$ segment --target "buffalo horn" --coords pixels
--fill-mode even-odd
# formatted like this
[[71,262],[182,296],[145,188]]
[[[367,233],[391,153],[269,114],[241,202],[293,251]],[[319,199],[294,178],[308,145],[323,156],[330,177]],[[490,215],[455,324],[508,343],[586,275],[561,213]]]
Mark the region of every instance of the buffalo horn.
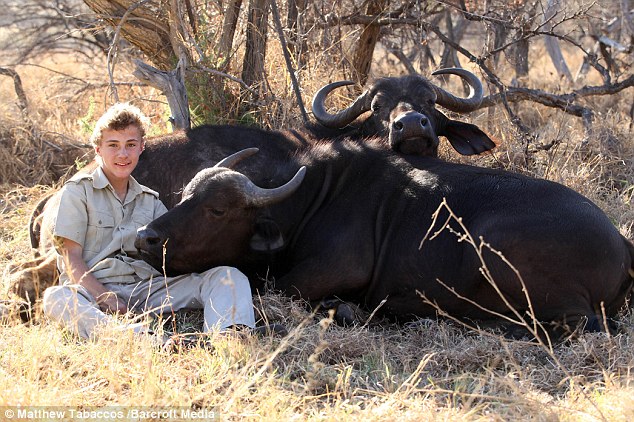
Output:
[[467,82],[470,87],[470,95],[466,98],[460,98],[439,87],[432,84],[437,96],[437,103],[447,109],[455,112],[464,113],[478,109],[482,101],[483,95],[483,89],[482,84],[476,75],[462,68],[446,68],[433,72],[432,75],[451,74],[457,75]]
[[302,182],[306,172],[306,167],[302,166],[293,177],[290,181],[280,187],[269,189],[262,188],[256,185],[249,179],[245,175],[244,189],[244,193],[250,206],[261,207],[276,203],[288,197],[298,189]]
[[325,101],[328,95],[335,89],[343,86],[355,84],[350,81],[339,81],[325,85],[317,92],[313,98],[312,107],[313,114],[316,120],[323,125],[330,128],[341,128],[352,122],[363,113],[370,109],[370,103],[367,91],[360,95],[349,107],[334,114],[327,113],[325,106]]
[[259,149],[254,147],[252,148],[247,148],[239,151],[223,159],[216,164],[213,168],[220,167],[231,168],[244,159],[253,155],[257,153]]

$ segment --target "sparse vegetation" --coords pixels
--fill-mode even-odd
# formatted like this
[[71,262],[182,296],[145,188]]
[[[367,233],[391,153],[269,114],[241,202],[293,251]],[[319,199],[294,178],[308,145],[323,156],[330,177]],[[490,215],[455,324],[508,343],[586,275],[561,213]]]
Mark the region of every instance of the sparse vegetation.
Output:
[[[303,303],[273,294],[254,298],[268,320],[286,324],[292,333],[286,338],[215,339],[214,350],[195,348],[172,355],[156,349],[148,340],[109,333],[93,343],[75,340],[37,315],[26,325],[13,313],[3,318],[0,339],[0,406],[33,405],[106,406],[176,406],[214,410],[221,419],[310,420],[585,420],[624,421],[634,418],[634,317],[629,309],[622,312],[619,335],[585,334],[550,349],[534,343],[507,340],[493,331],[471,331],[449,320],[425,320],[402,326],[375,317],[364,327],[338,327],[324,314],[311,314]],[[93,156],[86,142],[92,120],[113,102],[106,57],[96,54],[77,56],[54,52],[24,55],[14,62],[8,49],[0,67],[11,65],[19,75],[28,101],[27,115],[20,108],[12,79],[0,74],[0,262],[3,296],[10,308],[12,298],[6,292],[10,271],[31,258],[27,227],[30,212],[37,202]],[[634,139],[632,117],[632,87],[613,94],[583,97],[583,106],[595,112],[591,132],[580,117],[533,101],[510,102],[507,109],[499,105],[473,113],[468,117],[501,143],[494,153],[480,157],[460,157],[449,148],[440,150],[444,159],[507,169],[561,182],[594,200],[627,238],[634,241]],[[302,122],[277,40],[271,37],[266,58],[266,96],[250,105],[251,113],[243,111],[239,84],[229,81],[221,85],[232,94],[221,103],[191,105],[195,119],[217,112],[216,122],[248,122],[271,128],[295,128]],[[350,50],[346,50],[360,26],[332,27],[322,32],[324,44],[314,43],[299,74],[305,104],[323,82],[346,78]],[[548,56],[542,38],[531,36],[528,75],[520,76],[521,86],[559,95],[602,82],[603,75],[591,69],[577,86],[559,77]],[[168,106],[158,90],[136,83],[129,58],[135,50],[123,54],[114,74],[119,99],[133,102],[151,117],[157,133],[168,131]],[[569,1],[582,16],[569,13],[561,25],[569,36],[601,14],[605,1],[593,6]],[[377,46],[371,72],[375,76],[406,73],[386,44]],[[507,86],[513,85],[515,63],[510,55],[491,67]],[[178,315],[175,323],[182,332],[198,329],[201,316],[193,312]],[[580,67],[586,57],[570,44],[561,45],[570,68]],[[631,58],[614,53],[620,81],[632,75]],[[386,27],[391,41],[412,41],[402,26]],[[482,52],[481,38],[465,38],[459,44],[472,51]],[[443,9],[456,2],[441,1],[424,7]],[[416,229],[423,237],[432,221],[422,221]],[[205,18],[212,26],[218,12],[206,9]],[[222,69],[230,75],[240,74],[236,63]],[[204,87],[196,85],[193,98],[205,97]],[[431,45],[437,61],[442,51],[439,44]],[[338,34],[343,43],[328,45],[327,41]],[[0,32],[3,48],[7,48],[7,34]],[[205,80],[199,73],[190,82]],[[476,67],[459,55],[465,66]],[[474,20],[468,30],[477,33]],[[238,39],[236,52],[244,47]],[[609,67],[600,56],[598,62]]]

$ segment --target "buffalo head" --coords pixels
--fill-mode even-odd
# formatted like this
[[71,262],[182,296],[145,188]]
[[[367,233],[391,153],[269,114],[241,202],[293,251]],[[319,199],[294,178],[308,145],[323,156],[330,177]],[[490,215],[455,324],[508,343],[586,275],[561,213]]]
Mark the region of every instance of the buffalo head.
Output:
[[[201,272],[217,265],[234,265],[241,260],[253,242],[257,242],[255,230],[257,209],[280,202],[294,193],[302,182],[306,171],[305,167],[300,168],[292,179],[280,187],[269,189],[258,187],[246,176],[230,169],[240,160],[257,152],[258,148],[250,148],[238,152],[224,159],[213,167],[202,170],[188,183],[183,192],[181,201],[172,209],[146,226],[138,229],[135,245],[144,260],[160,271],[172,275],[195,271]],[[187,262],[183,261],[182,256],[187,257]]]
[[458,152],[464,155],[477,154],[495,148],[495,143],[482,131],[474,125],[450,119],[435,108],[436,104],[454,112],[465,113],[478,109],[481,103],[483,94],[482,84],[474,74],[462,68],[451,68],[435,71],[433,75],[456,74],[466,81],[470,87],[470,95],[466,98],[459,98],[418,75],[384,78],[377,80],[347,108],[333,114],[327,112],[324,104],[327,97],[334,89],[354,83],[349,81],[339,81],[324,86],[314,95],[312,109],[316,120],[324,126],[331,128],[344,128],[366,112],[371,110],[371,115],[364,120],[357,129],[362,136],[380,135],[388,137],[391,148],[402,153],[429,156],[436,156],[439,142],[438,136],[444,136]]

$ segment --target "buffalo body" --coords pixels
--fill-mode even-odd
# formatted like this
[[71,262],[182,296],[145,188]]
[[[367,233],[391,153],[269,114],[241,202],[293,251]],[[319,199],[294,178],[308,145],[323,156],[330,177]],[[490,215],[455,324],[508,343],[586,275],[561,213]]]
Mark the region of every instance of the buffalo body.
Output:
[[[402,156],[370,141],[349,140],[337,143],[310,145],[288,157],[269,157],[264,165],[256,164],[258,155],[244,160],[256,185],[269,189],[284,184],[303,166],[307,169],[303,182],[289,198],[255,204],[243,188],[250,182],[239,172],[221,166],[198,173],[185,189],[180,203],[137,234],[137,245],[146,260],[158,268],[165,261],[168,274],[185,273],[228,264],[274,278],[276,289],[313,301],[336,295],[402,319],[437,315],[438,308],[459,318],[492,319],[518,311],[523,317],[529,311],[539,320],[575,324],[588,318],[591,329],[600,328],[602,311],[613,317],[623,305],[632,283],[634,249],[593,202],[561,184],[502,171],[448,163],[432,157]],[[422,242],[441,203],[462,219],[435,233],[449,217],[446,209],[437,213],[432,235]],[[458,231],[484,241],[499,254],[484,246],[480,252],[466,241],[459,241]]]

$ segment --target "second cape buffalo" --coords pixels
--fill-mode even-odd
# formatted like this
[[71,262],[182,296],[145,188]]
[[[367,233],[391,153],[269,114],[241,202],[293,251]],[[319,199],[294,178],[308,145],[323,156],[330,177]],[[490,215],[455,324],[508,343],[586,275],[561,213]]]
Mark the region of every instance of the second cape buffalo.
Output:
[[[588,330],[604,330],[603,316],[613,317],[625,303],[633,282],[634,247],[618,231],[603,212],[588,199],[561,184],[498,170],[448,163],[433,157],[403,156],[376,145],[372,140],[312,145],[290,157],[275,157],[264,164],[257,162],[257,153],[242,162],[259,181],[257,185],[246,175],[230,168],[236,160],[199,172],[184,189],[180,203],[137,233],[136,245],[144,259],[161,270],[163,262],[168,275],[202,270],[225,263],[273,277],[275,289],[312,301],[335,296],[401,319],[436,316],[436,306],[454,317],[487,320],[513,314],[511,308],[525,318],[529,313],[540,321],[575,327],[584,321]],[[460,238],[467,233],[475,239],[481,238],[497,252],[482,248],[482,262],[475,248]],[[450,220],[446,210],[439,213],[426,241],[422,242],[432,223],[432,217],[443,201],[460,220]],[[251,149],[238,154],[243,158],[255,152]]]
[[475,125],[450,119],[437,109],[436,104],[457,113],[466,113],[479,109],[482,100],[483,90],[481,82],[473,73],[461,68],[448,68],[435,71],[432,75],[458,75],[470,88],[470,95],[466,98],[460,98],[434,84],[430,80],[419,75],[378,78],[357,98],[346,108],[331,114],[326,111],[325,102],[330,93],[337,88],[353,83],[348,81],[341,81],[328,84],[321,88],[314,96],[312,106],[313,114],[319,125],[307,125],[317,138],[348,137],[358,138],[379,136],[385,139],[391,149],[405,154],[427,156],[437,156],[439,136],[444,136],[456,151],[463,155],[479,154],[495,147],[495,143],[481,130]]

